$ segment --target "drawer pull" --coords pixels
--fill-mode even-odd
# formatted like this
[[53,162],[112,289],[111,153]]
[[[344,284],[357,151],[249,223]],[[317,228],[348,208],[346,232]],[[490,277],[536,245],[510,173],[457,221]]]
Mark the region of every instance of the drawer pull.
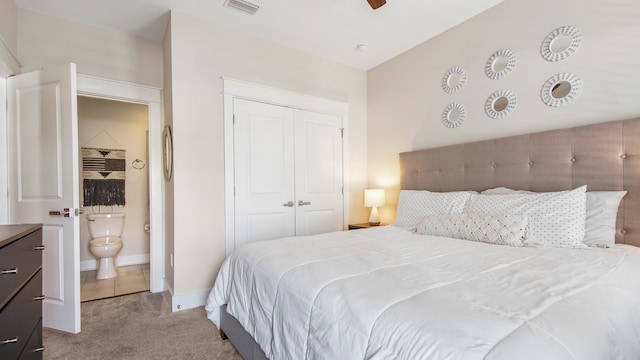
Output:
[[43,352],[45,349],[45,347],[43,346],[36,348],[30,351],[35,352]]
[[0,342],[0,344],[8,344],[17,343],[18,341],[18,337],[14,337],[16,338],[6,339]]
[[45,296],[43,295],[35,297],[32,299],[35,301],[41,301],[45,299]]
[[45,250],[45,246],[44,245],[40,245],[39,246],[35,246],[34,245],[33,250]]
[[18,274],[18,268],[14,268],[12,269],[6,269],[1,271],[0,274],[1,275]]

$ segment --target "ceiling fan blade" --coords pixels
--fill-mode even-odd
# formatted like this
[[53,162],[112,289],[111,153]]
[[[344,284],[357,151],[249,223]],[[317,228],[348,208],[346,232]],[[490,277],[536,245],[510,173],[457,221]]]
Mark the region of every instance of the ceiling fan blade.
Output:
[[374,10],[377,9],[382,6],[386,4],[386,0],[367,0],[370,5]]

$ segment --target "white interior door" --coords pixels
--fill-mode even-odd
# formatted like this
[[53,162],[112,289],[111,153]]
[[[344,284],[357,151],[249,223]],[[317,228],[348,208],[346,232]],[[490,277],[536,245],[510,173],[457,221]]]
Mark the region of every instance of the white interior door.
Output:
[[307,235],[343,229],[342,154],[341,119],[337,116],[316,113],[234,98],[234,164],[235,186],[235,247],[251,242],[291,236]]
[[309,235],[332,231],[339,231],[343,229],[343,191],[341,119],[337,116],[306,111],[296,110],[295,115],[295,176],[296,210],[296,235]]
[[278,106],[238,99],[234,99],[234,105],[235,207],[235,247],[250,242],[279,238],[295,235],[294,153],[294,133],[293,110]]
[[[75,63],[9,77],[7,85],[8,117],[9,177],[9,215],[11,223],[42,223],[45,249],[43,256],[43,291],[45,298],[43,305],[43,326],[73,333],[80,332],[79,236],[79,219],[75,213],[79,205],[79,183],[78,170],[76,70]],[[68,208],[68,217],[63,216]]]

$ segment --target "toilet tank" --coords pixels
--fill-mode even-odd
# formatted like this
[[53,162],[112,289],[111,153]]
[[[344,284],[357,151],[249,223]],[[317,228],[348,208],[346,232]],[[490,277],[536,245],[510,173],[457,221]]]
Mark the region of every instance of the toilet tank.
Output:
[[88,223],[88,229],[92,239],[95,239],[99,237],[112,236],[121,237],[124,227],[125,213],[103,213],[101,214],[87,214],[86,216]]

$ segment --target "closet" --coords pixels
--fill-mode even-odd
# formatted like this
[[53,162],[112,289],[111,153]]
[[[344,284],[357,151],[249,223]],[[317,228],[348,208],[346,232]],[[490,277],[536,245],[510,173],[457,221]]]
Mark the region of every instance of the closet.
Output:
[[235,247],[250,242],[293,236],[299,236],[339,230],[343,229],[343,170],[342,120],[340,116],[313,112],[242,99],[233,98],[234,216]]

